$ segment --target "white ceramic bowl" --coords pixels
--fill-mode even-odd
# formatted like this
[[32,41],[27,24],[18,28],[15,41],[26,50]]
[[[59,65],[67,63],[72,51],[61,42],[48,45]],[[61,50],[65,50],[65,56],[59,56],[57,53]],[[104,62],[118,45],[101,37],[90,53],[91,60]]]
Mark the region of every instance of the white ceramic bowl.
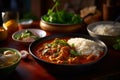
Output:
[[[117,35],[112,36],[114,35],[112,34],[108,35],[104,35],[96,33],[94,30],[98,25],[112,25],[116,28],[116,26],[119,27],[117,30],[119,30],[120,32],[120,23],[118,21],[117,23],[113,25],[113,23],[115,22],[111,21],[101,21],[97,22],[90,24],[87,26],[87,30],[90,35],[91,36],[97,38],[101,40],[109,47],[113,47],[113,46],[116,42],[116,38],[117,40],[120,36],[120,33]],[[114,29],[114,28],[113,27],[113,29]],[[106,30],[106,32],[107,32],[107,31]]]
[[15,35],[20,34],[26,31],[27,30],[33,33],[34,34],[36,34],[38,38],[41,38],[46,36],[46,32],[44,30],[38,29],[23,29],[19,31],[15,31],[17,32],[13,33],[12,38],[14,41],[28,45],[29,44],[34,41],[27,41],[19,40],[15,38]]
[[22,26],[23,30],[24,29],[31,27],[31,26],[33,22],[33,20],[31,19],[27,20],[24,20],[19,23],[19,26]]

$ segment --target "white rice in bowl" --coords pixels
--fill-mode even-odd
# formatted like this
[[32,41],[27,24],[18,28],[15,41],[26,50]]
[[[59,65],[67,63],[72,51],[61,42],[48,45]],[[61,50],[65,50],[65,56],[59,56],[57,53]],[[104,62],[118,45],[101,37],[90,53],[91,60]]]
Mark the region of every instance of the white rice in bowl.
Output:
[[98,57],[100,56],[100,52],[103,52],[103,48],[97,43],[94,41],[88,39],[82,38],[72,38],[67,41],[67,42],[70,46],[74,45],[74,46],[76,50],[76,51],[81,53],[81,55],[91,55],[91,54]]
[[119,32],[120,30],[115,28],[119,28],[119,26],[115,26],[110,24],[100,24],[102,25],[97,25],[93,30],[96,34],[103,35],[115,36],[119,35]]

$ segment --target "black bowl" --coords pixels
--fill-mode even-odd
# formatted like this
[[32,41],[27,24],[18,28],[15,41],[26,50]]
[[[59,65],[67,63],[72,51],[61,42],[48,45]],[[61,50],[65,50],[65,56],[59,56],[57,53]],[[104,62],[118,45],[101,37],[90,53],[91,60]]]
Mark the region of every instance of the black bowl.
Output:
[[[82,71],[87,71],[91,69],[93,68],[91,67],[95,66],[93,65],[99,62],[106,56],[107,52],[107,48],[105,44],[101,41],[92,37],[86,35],[80,34],[57,34],[49,36],[48,36],[35,41],[34,42],[30,44],[29,48],[29,52],[30,54],[37,62],[39,64],[49,72],[53,74],[71,74],[78,73]],[[56,64],[47,62],[43,60],[42,60],[35,55],[33,51],[35,47],[39,44],[40,44],[45,41],[56,38],[64,38],[65,37],[73,37],[71,38],[75,37],[79,37],[88,39],[92,40],[96,42],[102,46],[104,50],[104,55],[98,60],[94,62],[92,62],[85,64],[77,64],[73,65],[63,64]]]

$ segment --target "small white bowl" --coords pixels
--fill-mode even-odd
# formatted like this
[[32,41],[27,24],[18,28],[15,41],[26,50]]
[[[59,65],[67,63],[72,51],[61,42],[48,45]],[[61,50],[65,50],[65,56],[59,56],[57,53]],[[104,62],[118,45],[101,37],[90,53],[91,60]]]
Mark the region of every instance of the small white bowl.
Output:
[[33,22],[33,20],[31,19],[27,20],[24,20],[19,23],[19,25],[23,27],[23,29],[25,29],[31,27],[31,25]]
[[36,34],[38,38],[41,38],[46,36],[46,32],[44,30],[38,29],[24,29],[17,31],[14,33],[13,32],[12,38],[14,41],[28,45],[32,42],[34,41],[27,41],[19,40],[15,38],[15,35],[20,34],[27,30],[33,33],[34,34]]

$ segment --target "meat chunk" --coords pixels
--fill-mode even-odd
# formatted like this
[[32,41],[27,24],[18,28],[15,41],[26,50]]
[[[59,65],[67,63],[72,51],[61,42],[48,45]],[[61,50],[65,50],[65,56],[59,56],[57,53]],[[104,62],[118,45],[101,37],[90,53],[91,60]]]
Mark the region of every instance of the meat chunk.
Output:
[[62,47],[57,58],[56,59],[64,60],[68,57],[70,49],[68,46],[63,46],[65,47]]

